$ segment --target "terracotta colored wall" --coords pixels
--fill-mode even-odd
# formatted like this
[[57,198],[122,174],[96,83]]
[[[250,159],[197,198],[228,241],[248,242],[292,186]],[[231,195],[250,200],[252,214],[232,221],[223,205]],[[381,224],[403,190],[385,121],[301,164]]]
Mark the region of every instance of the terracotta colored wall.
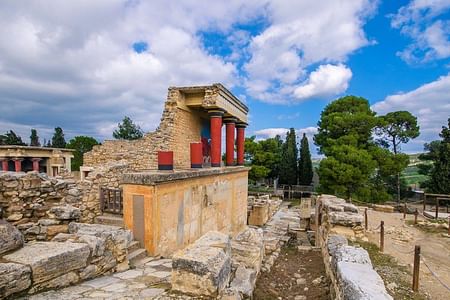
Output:
[[248,170],[238,172],[173,181],[153,186],[124,185],[124,216],[125,226],[129,229],[133,230],[133,220],[132,203],[133,195],[143,195],[145,203],[145,247],[151,255],[169,256],[175,251],[183,248],[197,239],[208,231],[215,230],[233,235],[243,229],[247,222],[247,198]]

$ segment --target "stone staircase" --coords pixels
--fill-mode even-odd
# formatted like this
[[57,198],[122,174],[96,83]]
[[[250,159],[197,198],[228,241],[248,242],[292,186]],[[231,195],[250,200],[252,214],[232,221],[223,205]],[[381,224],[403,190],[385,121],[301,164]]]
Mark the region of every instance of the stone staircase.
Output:
[[[133,240],[128,249],[128,258],[131,268],[135,267],[143,261],[148,257],[146,250],[141,246],[139,241]],[[119,215],[111,214],[103,213],[105,214],[95,217],[95,223],[105,225],[117,226],[123,228],[124,224],[123,217]]]

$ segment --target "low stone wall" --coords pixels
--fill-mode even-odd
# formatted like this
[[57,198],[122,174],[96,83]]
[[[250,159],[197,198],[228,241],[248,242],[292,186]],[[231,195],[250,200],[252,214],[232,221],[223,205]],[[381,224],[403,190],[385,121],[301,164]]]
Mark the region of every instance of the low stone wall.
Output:
[[360,226],[364,218],[359,214],[356,206],[345,202],[345,200],[329,195],[321,195],[316,203],[316,224],[318,224],[316,239],[316,245],[320,246],[323,256],[326,271],[331,283],[331,290],[333,299],[375,299],[379,300],[392,298],[387,292],[382,279],[373,268],[368,252],[365,249],[348,245],[347,238],[363,237],[364,229]]
[[[32,242],[24,244],[23,248],[16,249],[21,244],[16,242],[9,250],[14,251],[0,257],[0,299],[10,297],[40,292],[49,289],[61,288],[91,278],[118,270],[124,270],[128,268],[127,251],[132,239],[132,233],[119,227],[93,224],[73,223],[69,224],[69,234],[60,233],[49,242]],[[19,233],[11,225],[5,222],[9,228],[9,232],[15,236]],[[17,240],[10,237],[9,240]]]

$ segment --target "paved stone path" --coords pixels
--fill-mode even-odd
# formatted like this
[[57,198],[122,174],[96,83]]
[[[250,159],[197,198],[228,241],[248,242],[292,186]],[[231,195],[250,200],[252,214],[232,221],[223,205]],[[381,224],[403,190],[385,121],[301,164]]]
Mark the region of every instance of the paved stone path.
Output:
[[171,259],[161,259],[147,258],[142,260],[136,268],[113,274],[96,278],[76,285],[58,290],[46,292],[28,297],[23,299],[39,300],[56,299],[63,299],[67,300],[72,299],[148,299],[163,298],[170,286],[171,267],[172,263]]

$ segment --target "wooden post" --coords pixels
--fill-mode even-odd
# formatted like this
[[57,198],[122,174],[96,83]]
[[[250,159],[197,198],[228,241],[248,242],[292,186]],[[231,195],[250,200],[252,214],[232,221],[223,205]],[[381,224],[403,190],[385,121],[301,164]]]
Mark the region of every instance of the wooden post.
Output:
[[448,234],[450,237],[450,215],[448,218]]
[[439,207],[439,199],[440,198],[436,197],[436,209],[435,216],[436,220],[438,219]]
[[416,245],[415,247],[414,254],[414,258],[413,275],[413,279],[412,288],[414,292],[417,292],[419,288],[419,278],[420,258],[420,245]]
[[404,207],[403,219],[406,220],[406,213],[407,209],[406,200],[405,198]]
[[424,193],[423,206],[423,213],[425,213],[426,207],[426,193]]
[[417,222],[418,214],[418,209],[416,208],[414,215],[414,223],[416,226]]
[[380,228],[380,252],[384,252],[384,221],[381,221]]
[[367,213],[368,209],[366,207],[364,212],[365,222],[365,229],[367,232],[368,228],[368,211]]

